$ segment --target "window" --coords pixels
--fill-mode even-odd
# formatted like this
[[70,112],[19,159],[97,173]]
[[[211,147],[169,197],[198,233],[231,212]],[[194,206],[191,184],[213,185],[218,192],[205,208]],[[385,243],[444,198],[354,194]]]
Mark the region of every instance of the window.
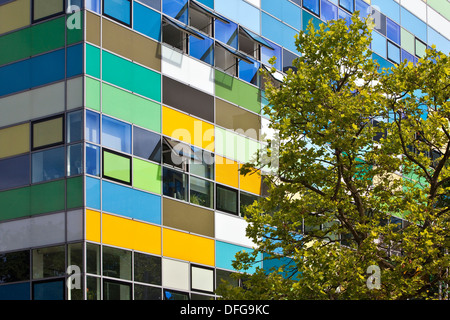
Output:
[[190,35],[189,40],[189,54],[193,57],[200,60],[212,65],[214,64],[214,41],[206,36],[202,39],[197,36]]
[[92,175],[96,176],[100,176],[100,147],[94,145],[88,144],[86,144],[86,173]]
[[34,183],[51,180],[62,178],[65,176],[65,147],[60,147],[33,153],[31,158],[32,162],[32,183]]
[[122,282],[108,280],[104,278],[103,285],[103,300],[131,300],[131,284]]
[[192,265],[191,268],[191,289],[194,290],[204,292],[214,292],[214,270],[209,268],[200,267]]
[[110,247],[103,246],[103,276],[112,277],[127,280],[131,280],[131,272],[132,268],[131,255],[131,251]]
[[146,283],[150,284],[161,285],[162,280],[161,279],[161,258],[156,256],[152,256],[136,252],[134,254],[134,281]]
[[122,152],[131,153],[131,125],[126,123],[106,116],[102,116],[102,145]]
[[64,13],[64,0],[33,0],[32,5],[32,22],[36,22],[50,18]]
[[273,48],[266,40],[251,31],[241,27],[239,29],[239,50],[244,53],[257,60],[261,60],[261,45],[273,50]]
[[343,8],[350,12],[353,12],[354,10],[354,0],[339,0],[339,5]]
[[253,204],[253,203],[259,199],[259,197],[255,195],[241,191],[240,194],[240,214],[241,216],[245,216],[246,214],[246,207]]
[[103,173],[103,177],[107,178],[111,180],[131,185],[131,157],[118,153],[109,150],[103,149],[102,162]]
[[190,175],[190,202],[202,206],[212,208],[213,206],[213,198],[214,194],[213,183],[209,181],[194,177]]
[[237,51],[219,43],[220,42],[216,42],[215,47],[215,67],[233,76],[238,76],[238,59],[240,58],[244,59],[250,63],[251,63],[249,59]]
[[33,270],[32,274],[33,279],[39,279],[51,277],[64,276],[65,274],[65,246],[53,246],[55,247],[50,247],[35,249],[32,252],[32,262]]
[[387,49],[387,53],[388,59],[395,63],[399,64],[400,62],[400,48],[394,44],[389,41],[388,41],[387,45],[388,45]]
[[21,156],[12,158],[5,159],[0,161],[0,190],[2,190],[22,186],[30,184],[30,158],[29,154]]
[[111,18],[116,21],[124,24],[131,27],[131,0],[103,0],[103,14]]
[[88,141],[95,143],[100,143],[100,114],[87,110],[86,113],[86,122],[85,139]]
[[238,213],[238,191],[234,189],[229,188],[216,184],[216,209],[229,213],[237,215]]
[[163,194],[170,197],[186,201],[188,200],[188,175],[168,168],[163,168]]
[[138,0],[138,1],[147,5],[159,11],[161,11],[161,0]]
[[70,143],[83,140],[82,139],[82,133],[83,135],[82,127],[83,123],[82,112],[80,109],[80,111],[76,111],[74,112],[68,113],[67,118],[67,125],[66,123],[67,131],[67,142]]
[[420,40],[416,38],[415,41],[415,52],[416,56],[420,57],[424,57],[426,54],[426,48],[427,50],[426,44],[421,41]]
[[220,41],[225,44],[235,49],[238,49],[238,25],[232,22],[228,21],[227,22],[217,19],[215,21],[215,31],[216,29],[215,36],[216,40]]
[[180,292],[172,290],[165,289],[164,292],[164,300],[189,300],[189,295],[188,293]]
[[197,147],[192,147],[191,155],[189,165],[189,169],[190,173],[202,177],[209,179],[214,179],[214,154],[204,150],[196,148]]
[[183,143],[170,139],[163,137],[163,163],[167,165],[181,169],[187,172],[188,168],[188,161],[191,150],[189,146]]
[[76,145],[72,145],[68,146],[67,151],[67,157],[68,161],[67,166],[67,176],[72,176],[81,174],[83,173],[82,156],[83,158],[82,148],[82,144],[74,144]]
[[21,281],[30,280],[30,258],[29,249],[24,251],[15,252],[0,254],[0,283],[5,283]]
[[386,32],[387,38],[391,40],[397,44],[400,45],[400,32],[401,34],[400,26],[389,18],[387,18],[386,21]]
[[190,35],[200,40],[206,39],[199,33],[190,27],[170,18],[163,16],[162,33],[162,41],[167,44],[185,53],[189,52],[188,51],[188,41]]
[[248,61],[240,60],[239,63],[239,78],[245,81],[253,84],[257,86],[259,85],[259,74],[260,64],[258,61],[249,59],[251,63],[246,62]]
[[161,300],[162,296],[161,292],[161,288],[143,285],[134,284],[134,300]]
[[149,160],[161,163],[161,135],[142,129],[138,127],[133,127],[133,155]]
[[188,24],[188,0],[162,0],[162,10],[164,14],[168,15],[168,16],[178,20],[185,24]]
[[319,16],[320,14],[319,0],[303,0],[303,7],[307,9],[313,13]]
[[338,16],[338,8],[326,0],[321,0],[321,19],[325,20],[323,21],[336,20]]
[[32,149],[35,150],[58,145],[64,143],[64,118],[62,115],[56,117],[48,118],[32,122]]
[[194,1],[190,1],[189,16],[189,25],[206,34],[212,37],[213,33],[213,13],[199,4]]

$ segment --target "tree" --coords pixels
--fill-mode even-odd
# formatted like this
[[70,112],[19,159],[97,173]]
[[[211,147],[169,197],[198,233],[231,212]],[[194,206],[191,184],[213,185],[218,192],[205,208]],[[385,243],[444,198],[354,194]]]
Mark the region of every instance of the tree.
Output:
[[[272,128],[279,137],[268,142],[267,150],[269,157],[278,156],[277,171],[270,171],[264,158],[260,157],[242,168],[242,174],[252,174],[252,168],[260,168],[265,174],[268,195],[247,208],[247,234],[256,244],[254,251],[237,253],[234,265],[243,284],[239,287],[223,285],[217,292],[225,299],[408,299],[443,298],[447,296],[446,285],[449,280],[449,220],[450,203],[447,197],[450,186],[448,159],[450,155],[450,61],[448,56],[433,49],[415,65],[406,61],[390,69],[380,70],[368,49],[371,42],[371,27],[355,13],[349,26],[342,20],[332,21],[315,29],[312,23],[295,37],[296,46],[301,55],[279,85],[267,80],[265,93],[269,103],[264,111],[270,116]],[[265,265],[277,266],[269,270],[262,269],[259,264],[263,258]],[[245,270],[257,264],[256,272],[250,273]]]

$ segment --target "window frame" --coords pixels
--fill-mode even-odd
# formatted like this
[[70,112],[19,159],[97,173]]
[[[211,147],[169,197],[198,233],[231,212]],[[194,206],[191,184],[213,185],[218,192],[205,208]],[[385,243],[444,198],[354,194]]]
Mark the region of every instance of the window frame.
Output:
[[[31,3],[31,23],[37,23],[43,21],[65,14],[66,8],[66,4],[67,0],[62,0],[63,4],[63,7],[61,11],[47,16],[36,19],[35,20],[34,14],[35,4],[35,0],[32,0]],[[14,0],[13,0],[9,2],[16,1]]]
[[133,1],[131,0],[125,0],[123,1],[128,1],[130,11],[129,20],[131,22],[127,23],[116,18],[112,16],[107,13],[105,13],[105,1],[109,1],[107,0],[102,0],[102,15],[111,19],[114,21],[129,27],[131,28],[132,27],[133,17]]
[[[234,215],[235,216],[239,216],[239,190],[225,185],[216,183],[215,197],[215,209],[219,211]],[[236,195],[236,203],[235,212],[223,208],[219,208],[218,206],[219,202],[217,198],[218,198],[219,193],[218,190],[220,188],[234,192]]]
[[[111,149],[105,148],[101,148],[101,174],[102,178],[105,178],[109,180],[123,184],[130,186],[132,185],[132,159],[131,155],[125,154]],[[108,176],[110,175],[105,174],[105,155],[104,157],[105,152],[128,159],[129,161],[129,182],[114,177]]]
[[[30,127],[31,141],[31,145],[30,147],[31,151],[35,151],[62,145],[65,143],[66,137],[66,119],[65,114],[60,114],[52,116],[32,121],[31,122]],[[62,129],[61,136],[62,138],[60,142],[56,142],[36,147],[34,147],[34,143],[35,139],[34,134],[34,125],[37,124],[48,121],[58,119],[56,118],[61,118],[62,126],[61,124]]]

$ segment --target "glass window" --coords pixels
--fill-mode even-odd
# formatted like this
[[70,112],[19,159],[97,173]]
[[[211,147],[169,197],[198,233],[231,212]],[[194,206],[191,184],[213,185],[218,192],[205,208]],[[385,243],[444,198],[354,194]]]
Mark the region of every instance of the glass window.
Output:
[[199,39],[198,37],[190,35],[189,40],[189,54],[193,57],[212,65],[214,64],[214,41],[208,37],[204,37],[204,39]]
[[56,246],[52,247],[42,248],[32,250],[33,279],[39,279],[51,277],[64,276],[66,271],[65,268],[65,246]]
[[65,176],[65,148],[63,147],[56,148],[47,150],[33,153],[32,156],[32,183],[51,180],[61,178]]
[[88,273],[100,275],[100,246],[96,244],[91,243],[87,243],[86,246],[86,268]]
[[282,48],[272,42],[268,41],[269,45],[270,44],[273,49],[268,48],[264,46],[261,47],[261,62],[269,66],[270,66],[268,60],[272,58],[272,57],[276,57],[276,60],[274,66],[277,70],[282,70]]
[[162,7],[163,13],[182,22],[186,24],[188,24],[188,0],[163,0],[162,3]]
[[351,12],[355,11],[354,10],[354,0],[339,0],[339,5],[343,8]]
[[30,253],[28,249],[24,251],[15,252],[0,254],[0,283],[5,283],[21,281],[30,280]]
[[83,166],[82,159],[83,155],[82,148],[82,144],[75,144],[77,145],[72,145],[68,146],[67,151],[67,160],[68,158],[67,167],[67,176],[69,176],[78,175],[83,173]]
[[161,285],[161,258],[156,256],[148,255],[136,252],[134,254],[134,280],[138,282],[148,283],[150,284]]
[[214,179],[214,154],[204,150],[192,147],[192,151],[189,165],[189,169],[190,173],[209,179]]
[[161,14],[145,6],[139,4],[135,2],[133,9],[133,29],[150,37],[156,40],[161,41]]
[[212,15],[208,14],[202,7],[194,2],[190,2],[189,13],[189,25],[206,34],[212,37],[212,32],[213,20]]
[[426,44],[421,41],[420,40],[416,38],[415,41],[415,52],[416,56],[420,57],[424,57],[426,54],[426,48],[427,50]]
[[103,246],[103,276],[118,278],[126,280],[131,280],[132,263],[131,260],[131,251],[115,248]]
[[87,110],[86,113],[86,126],[85,135],[86,140],[95,143],[100,143],[100,114]]
[[241,191],[240,194],[240,214],[241,216],[245,216],[246,214],[246,207],[253,204],[253,203],[259,199],[259,197],[255,195]]
[[147,5],[159,11],[161,10],[161,0],[138,0],[138,1]]
[[191,148],[187,145],[183,143],[167,138],[163,138],[162,155],[163,163],[170,166],[179,168],[185,171],[189,170],[188,169],[188,160],[190,156],[191,152]]
[[293,67],[293,61],[299,57],[295,54],[291,52],[284,49],[283,50],[283,72],[287,72],[288,69],[295,69],[297,68]]
[[164,300],[189,300],[189,294],[184,292],[180,292],[172,290],[165,289],[164,292]]
[[371,46],[372,50],[380,55],[384,58],[386,58],[386,54],[387,46],[386,41],[387,41],[385,37],[376,32],[372,32],[372,41]]
[[338,8],[328,1],[326,0],[321,0],[321,19],[322,19],[326,21],[333,20],[337,20],[338,14]]
[[103,163],[102,167],[103,171],[103,177],[116,181],[128,184],[131,184],[131,157],[126,156],[121,154],[103,149]]
[[102,116],[102,145],[122,152],[131,153],[131,125],[126,123],[106,116]]
[[161,135],[142,129],[138,127],[133,127],[133,154],[139,157],[161,163]]
[[214,270],[212,269],[199,267],[195,266],[191,266],[191,289],[194,290],[206,292],[213,292],[214,290]]
[[65,280],[55,280],[57,281],[34,282],[32,288],[33,296],[33,300],[65,300]]
[[401,31],[400,30],[400,26],[389,18],[387,18],[386,21],[386,34],[388,38],[397,44],[400,45],[400,35]]
[[27,155],[11,158],[6,159],[0,161],[0,190],[12,188],[26,185],[30,183],[30,157],[27,153]]
[[401,57],[402,61],[406,59],[407,60],[415,64],[417,62],[417,58],[412,54],[403,49],[401,49]]
[[191,176],[190,179],[190,202],[202,206],[212,208],[213,206],[213,194],[214,196],[213,189],[213,183],[206,180],[201,179]]
[[237,76],[237,69],[238,63],[237,59],[238,53],[237,51],[232,51],[232,49],[229,49],[224,46],[220,45],[219,42],[216,42],[215,49],[215,62],[214,60],[215,67],[233,76]]
[[103,0],[103,14],[117,21],[130,26],[131,24],[131,0]]
[[216,209],[219,210],[229,213],[236,214],[237,216],[238,212],[238,194],[237,190],[225,187],[226,186],[216,185]]
[[388,59],[395,63],[399,64],[400,62],[400,48],[394,44],[389,41],[388,42],[388,47],[387,49]]
[[103,286],[103,300],[131,300],[131,284],[127,283],[126,283],[104,279]]
[[184,173],[173,170],[167,168],[163,168],[163,194],[167,196],[186,201],[188,200],[188,176]]
[[64,13],[64,0],[33,0],[32,9],[33,7],[33,13],[32,11],[33,16],[32,20],[34,22],[46,19],[54,16],[60,14]]
[[365,18],[369,15],[370,5],[363,0],[356,0],[355,3],[355,11],[359,11],[359,15],[361,18]]
[[64,121],[63,116],[59,116],[53,118],[40,120],[38,121],[32,122],[32,145],[33,149],[37,149],[56,145],[64,143]]
[[319,0],[303,0],[303,7],[316,14],[317,15],[321,14],[320,13]]
[[82,131],[83,123],[82,112],[81,110],[73,112],[69,113],[68,112],[67,119],[67,142],[70,143],[78,141],[82,140],[83,129]]
[[92,175],[96,176],[100,176],[100,147],[89,144],[86,144],[86,173]]
[[134,287],[134,300],[161,300],[162,296],[161,288],[142,285],[135,284]]
[[338,18],[346,21],[346,25],[349,27],[352,23],[351,19],[351,15],[345,11],[341,9],[339,9],[338,12]]
[[101,289],[100,278],[99,278],[88,276],[87,279],[86,289],[87,293],[87,300],[101,300]]
[[255,85],[259,85],[259,75],[260,63],[256,61],[252,60],[251,63],[246,62],[248,61],[240,60],[239,63],[239,78],[247,82],[251,83]]
[[229,22],[229,23],[224,22],[216,18],[215,23],[215,38],[220,41],[236,49],[238,49],[238,25],[230,21]]

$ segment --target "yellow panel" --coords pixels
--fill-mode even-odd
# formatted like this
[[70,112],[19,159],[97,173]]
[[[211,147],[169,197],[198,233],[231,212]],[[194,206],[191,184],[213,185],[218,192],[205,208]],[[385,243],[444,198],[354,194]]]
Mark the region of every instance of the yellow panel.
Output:
[[240,175],[240,189],[253,193],[260,195],[261,191],[261,177],[259,169],[254,171],[250,172],[245,175]]
[[39,122],[33,124],[33,147],[35,148],[56,143],[63,142],[63,117],[59,117],[50,120]]
[[161,254],[161,228],[156,226],[128,219],[106,214],[102,214],[102,242],[106,244],[117,246],[153,254]]
[[213,240],[190,234],[163,228],[163,254],[164,256],[212,266],[214,265],[214,261],[215,253]]
[[221,183],[237,188],[239,187],[239,164],[232,160],[216,155],[216,165],[215,169],[216,179],[217,182]]
[[210,124],[182,113],[166,107],[163,107],[163,134],[170,136],[176,139],[199,147],[210,151],[214,151],[214,126]]
[[1,6],[0,15],[0,34],[23,27],[30,25],[30,0],[18,0]]
[[0,129],[0,158],[16,155],[30,151],[30,142],[29,144],[30,136],[30,131],[29,124],[27,123],[25,124],[19,125],[3,129]]
[[86,240],[98,242],[101,242],[101,216],[99,212],[94,211],[90,210],[86,210]]

